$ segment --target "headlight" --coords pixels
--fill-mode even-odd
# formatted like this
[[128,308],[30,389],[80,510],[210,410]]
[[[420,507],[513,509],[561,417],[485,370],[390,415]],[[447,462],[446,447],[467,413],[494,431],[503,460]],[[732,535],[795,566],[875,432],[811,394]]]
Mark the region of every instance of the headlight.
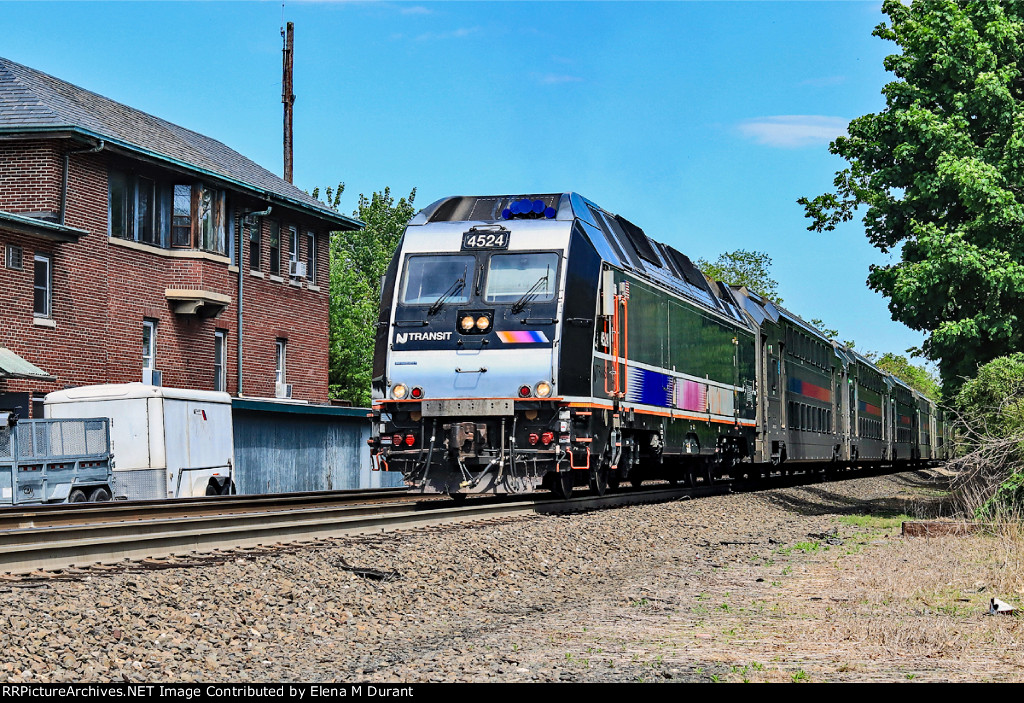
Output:
[[545,381],[541,381],[536,384],[534,390],[536,397],[545,398],[551,396],[552,389],[551,384]]
[[484,331],[489,328],[490,324],[490,319],[486,316],[481,316],[476,319],[475,324],[478,330]]
[[405,398],[408,393],[408,389],[406,385],[400,383],[394,385],[392,389],[391,394],[394,399],[401,400]]
[[476,321],[472,315],[467,315],[460,320],[460,326],[463,331],[468,331],[472,330]]

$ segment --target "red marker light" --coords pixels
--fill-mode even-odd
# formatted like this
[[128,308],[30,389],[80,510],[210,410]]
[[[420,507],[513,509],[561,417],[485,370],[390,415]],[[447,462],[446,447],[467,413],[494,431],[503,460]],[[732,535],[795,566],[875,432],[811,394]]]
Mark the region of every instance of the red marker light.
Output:
[[402,435],[396,433],[396,434],[393,435],[392,439],[394,446],[398,446],[402,443],[403,439]]
[[543,433],[541,437],[541,441],[542,441],[544,445],[548,445],[552,442],[554,438],[554,434],[549,431]]
[[534,433],[530,433],[528,437],[528,442],[529,440],[530,445],[536,445],[539,440],[538,434]]
[[418,399],[422,398],[423,394],[422,388],[418,387],[414,387],[411,391],[410,396],[414,399]]
[[529,397],[531,393],[531,388],[526,385],[522,385],[519,389],[519,397]]
[[415,441],[415,436],[411,434],[407,434],[405,438],[405,444],[410,447],[414,445]]

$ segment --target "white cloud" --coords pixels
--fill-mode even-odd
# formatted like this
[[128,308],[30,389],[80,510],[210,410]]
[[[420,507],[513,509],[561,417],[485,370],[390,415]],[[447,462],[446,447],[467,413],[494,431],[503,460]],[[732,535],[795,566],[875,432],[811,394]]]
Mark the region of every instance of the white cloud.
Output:
[[559,84],[575,82],[580,82],[584,79],[580,77],[570,75],[556,74],[544,74],[539,76],[540,83],[545,84]]
[[839,117],[812,115],[782,115],[754,118],[740,123],[738,127],[742,135],[758,143],[769,146],[785,148],[796,148],[820,144],[827,144],[838,136],[845,134],[849,119]]

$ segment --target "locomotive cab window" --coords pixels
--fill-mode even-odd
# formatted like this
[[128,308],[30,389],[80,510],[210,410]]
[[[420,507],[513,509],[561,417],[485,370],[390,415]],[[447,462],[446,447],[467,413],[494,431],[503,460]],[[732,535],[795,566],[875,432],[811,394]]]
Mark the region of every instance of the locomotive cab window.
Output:
[[442,298],[448,303],[463,303],[468,301],[472,283],[470,279],[474,271],[475,261],[474,256],[460,255],[414,255],[407,258],[403,280],[401,301],[405,304],[418,305],[432,305]]
[[489,263],[485,293],[485,301],[489,303],[513,303],[528,297],[528,302],[540,302],[549,301],[554,298],[557,281],[559,254],[552,252],[518,252],[492,255]]

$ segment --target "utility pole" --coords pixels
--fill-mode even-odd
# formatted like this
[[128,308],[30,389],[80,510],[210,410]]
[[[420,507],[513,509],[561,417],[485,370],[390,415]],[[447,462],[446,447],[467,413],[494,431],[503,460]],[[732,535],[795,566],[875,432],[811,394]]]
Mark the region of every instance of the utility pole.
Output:
[[293,32],[294,26],[293,22],[287,22],[286,28],[281,31],[284,39],[283,61],[282,102],[284,106],[284,178],[288,183],[293,183],[293,106],[296,98],[293,92]]

